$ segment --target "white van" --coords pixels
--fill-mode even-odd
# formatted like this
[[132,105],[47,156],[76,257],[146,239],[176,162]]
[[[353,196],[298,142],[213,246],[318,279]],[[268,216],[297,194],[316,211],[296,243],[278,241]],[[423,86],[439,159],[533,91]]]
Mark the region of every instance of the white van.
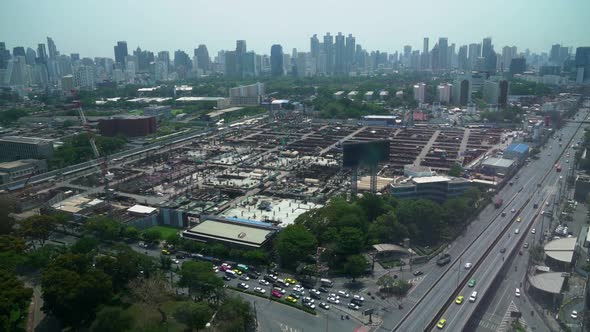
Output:
[[322,286],[327,287],[332,287],[333,285],[333,284],[332,280],[328,279],[326,279],[322,278],[321,280],[320,278],[320,282]]
[[477,297],[477,291],[473,291],[470,297],[469,296],[469,301],[471,302],[475,302]]

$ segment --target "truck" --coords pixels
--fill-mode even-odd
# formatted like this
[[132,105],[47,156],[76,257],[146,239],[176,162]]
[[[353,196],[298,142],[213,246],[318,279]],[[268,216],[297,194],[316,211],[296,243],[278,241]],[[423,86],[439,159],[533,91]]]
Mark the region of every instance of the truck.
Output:
[[437,261],[437,265],[442,266],[446,265],[447,264],[451,261],[451,257],[450,254],[446,253],[442,255],[441,256]]
[[499,208],[501,207],[503,203],[503,199],[499,197],[496,197],[494,203],[495,208]]

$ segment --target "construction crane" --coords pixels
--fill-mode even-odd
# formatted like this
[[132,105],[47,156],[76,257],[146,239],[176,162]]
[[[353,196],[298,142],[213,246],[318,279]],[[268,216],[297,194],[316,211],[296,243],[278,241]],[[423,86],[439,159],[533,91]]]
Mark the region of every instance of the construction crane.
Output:
[[[95,136],[89,124],[82,108],[82,104],[80,100],[74,100],[73,102],[75,107],[78,111],[81,121],[83,127],[88,135],[90,144],[95,158],[98,160],[101,158],[100,154],[96,145]],[[105,155],[98,169],[103,176],[105,184],[104,191],[107,207],[110,214],[110,197],[109,182],[114,178],[114,174],[108,171],[107,157]]]

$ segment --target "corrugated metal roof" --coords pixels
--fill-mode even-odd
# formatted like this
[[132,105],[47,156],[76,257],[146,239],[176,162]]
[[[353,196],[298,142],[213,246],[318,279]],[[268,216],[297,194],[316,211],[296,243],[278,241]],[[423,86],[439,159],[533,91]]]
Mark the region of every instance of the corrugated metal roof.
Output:
[[512,151],[520,153],[526,153],[524,152],[528,151],[529,147],[527,144],[519,143],[513,143],[515,144],[511,144],[507,147],[505,151]]

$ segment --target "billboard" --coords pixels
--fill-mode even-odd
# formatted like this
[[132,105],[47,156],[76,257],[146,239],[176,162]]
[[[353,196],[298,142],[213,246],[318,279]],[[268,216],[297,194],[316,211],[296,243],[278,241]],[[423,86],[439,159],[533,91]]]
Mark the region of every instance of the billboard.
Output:
[[390,145],[390,141],[371,141],[373,142],[353,143],[347,143],[343,144],[343,167],[350,168],[357,167],[361,165],[376,165],[380,163],[389,161]]

